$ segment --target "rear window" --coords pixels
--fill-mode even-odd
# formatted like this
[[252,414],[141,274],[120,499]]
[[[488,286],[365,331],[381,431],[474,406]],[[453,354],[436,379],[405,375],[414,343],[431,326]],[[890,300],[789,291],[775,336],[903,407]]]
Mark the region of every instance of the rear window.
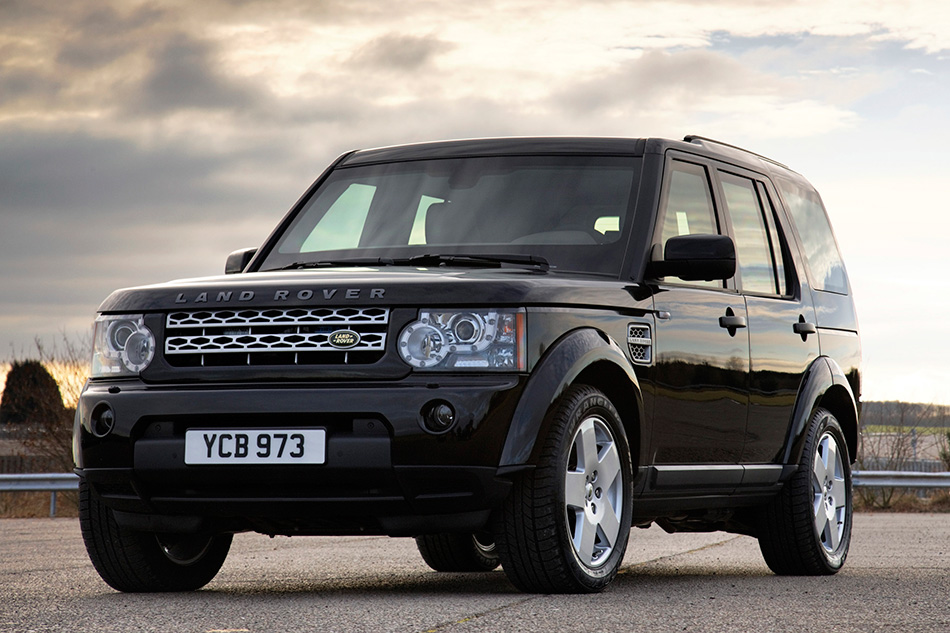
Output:
[[809,187],[783,179],[777,179],[777,184],[782,193],[803,245],[807,262],[811,275],[811,280],[816,289],[843,294],[848,294],[848,283],[846,271],[835,240],[826,212],[816,191]]

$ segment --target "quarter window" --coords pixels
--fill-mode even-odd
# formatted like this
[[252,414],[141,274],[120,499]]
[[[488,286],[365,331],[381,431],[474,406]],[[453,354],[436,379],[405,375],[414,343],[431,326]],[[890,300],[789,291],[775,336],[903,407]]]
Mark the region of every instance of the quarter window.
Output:
[[829,222],[823,206],[817,193],[812,189],[784,179],[778,179],[777,184],[784,198],[801,239],[813,283],[816,289],[844,294],[848,294],[848,284],[845,269]]

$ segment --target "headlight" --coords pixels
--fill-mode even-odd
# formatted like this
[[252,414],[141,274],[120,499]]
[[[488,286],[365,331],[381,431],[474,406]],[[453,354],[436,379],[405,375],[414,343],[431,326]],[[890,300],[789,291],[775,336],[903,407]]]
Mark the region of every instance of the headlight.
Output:
[[421,310],[417,320],[409,324],[401,331],[398,341],[399,352],[404,361],[417,369],[450,371],[463,370],[526,371],[525,344],[525,313],[523,309],[484,309],[480,310]]
[[153,359],[155,350],[155,337],[145,325],[143,315],[101,315],[96,319],[94,334],[92,368],[91,374],[93,378],[112,376],[130,376],[137,375],[147,367]]

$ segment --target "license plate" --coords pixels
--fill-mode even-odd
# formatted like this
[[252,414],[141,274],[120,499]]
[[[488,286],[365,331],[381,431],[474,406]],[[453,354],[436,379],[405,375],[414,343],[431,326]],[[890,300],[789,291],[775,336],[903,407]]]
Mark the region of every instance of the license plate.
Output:
[[185,432],[185,463],[189,465],[238,464],[324,464],[326,455],[326,429],[190,429]]

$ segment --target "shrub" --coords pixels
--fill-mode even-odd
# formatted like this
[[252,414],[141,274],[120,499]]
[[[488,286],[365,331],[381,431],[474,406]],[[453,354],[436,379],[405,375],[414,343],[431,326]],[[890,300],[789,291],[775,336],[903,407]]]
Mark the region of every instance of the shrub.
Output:
[[8,374],[0,403],[0,424],[15,432],[26,433],[35,428],[45,428],[62,420],[65,410],[58,384],[43,364],[38,359],[37,360],[14,361]]

